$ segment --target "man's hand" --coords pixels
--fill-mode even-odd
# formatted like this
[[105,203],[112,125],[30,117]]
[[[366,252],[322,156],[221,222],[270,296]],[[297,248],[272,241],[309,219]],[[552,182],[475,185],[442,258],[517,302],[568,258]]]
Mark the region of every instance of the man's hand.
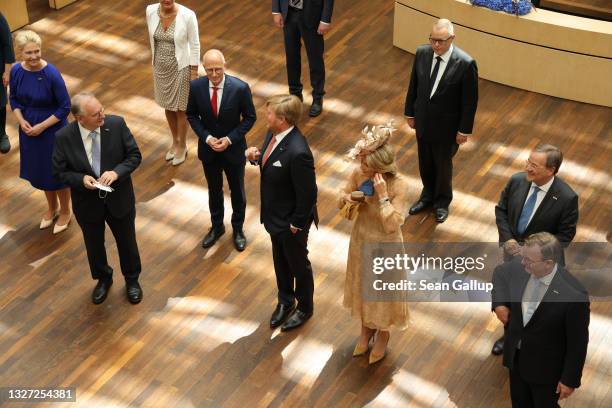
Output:
[[89,175],[85,175],[83,178],[83,183],[86,189],[95,190],[96,188],[94,184],[97,181],[93,177]]
[[283,28],[284,27],[284,23],[283,18],[281,14],[273,14],[273,19],[275,26],[279,28]]
[[505,253],[509,256],[516,256],[520,255],[520,250],[521,252],[520,246],[516,240],[512,239],[510,239],[503,244],[503,249]]
[[9,79],[10,71],[6,71],[5,69],[5,71],[2,75],[2,82],[4,87],[7,87],[9,83]]
[[456,143],[460,145],[461,145],[467,142],[468,138],[468,136],[466,135],[464,135],[458,132],[456,136]]
[[249,147],[245,152],[246,159],[252,162],[256,162],[259,158],[261,154],[258,148],[256,147]]
[[290,225],[290,227],[291,233],[295,235],[295,234],[300,230],[292,225]]
[[564,399],[568,397],[573,393],[574,389],[565,385],[560,382],[559,382],[557,386],[556,393],[560,394],[559,399],[560,400]]
[[415,129],[415,119],[412,117],[407,117],[406,120],[407,124],[410,128]]
[[210,147],[212,148],[212,149],[217,152],[221,152],[225,151],[228,147],[230,143],[226,137],[225,137],[218,139],[216,143]]
[[317,31],[318,34],[323,36],[328,33],[331,29],[331,24],[327,23],[320,22]]
[[98,181],[102,184],[108,186],[109,186],[115,181],[118,179],[118,175],[116,172],[112,171],[105,171],[100,177]]
[[495,307],[494,311],[498,319],[505,325],[508,323],[509,318],[510,310],[508,307],[504,306],[499,306]]

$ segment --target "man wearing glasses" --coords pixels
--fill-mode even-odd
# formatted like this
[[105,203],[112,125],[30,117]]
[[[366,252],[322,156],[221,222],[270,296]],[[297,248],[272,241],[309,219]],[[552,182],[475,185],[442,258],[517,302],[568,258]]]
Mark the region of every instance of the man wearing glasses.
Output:
[[97,305],[104,301],[113,282],[112,278],[113,270],[108,264],[105,246],[105,223],[109,226],[117,244],[121,269],[126,282],[126,292],[129,303],[136,304],[142,300],[143,292],[138,281],[141,270],[141,262],[135,234],[135,197],[131,177],[131,173],[141,164],[141,154],[134,138],[122,117],[114,115],[105,115],[103,107],[93,93],[83,92],[74,96],[71,102],[71,111],[76,120],[59,130],[56,134],[53,156],[53,170],[55,178],[70,187],[74,214],[82,230],[90,268],[93,279],[99,281],[92,292],[92,302]]
[[408,125],[416,130],[420,174],[423,186],[420,198],[409,210],[409,214],[416,214],[433,206],[437,223],[443,223],[448,217],[450,203],[453,197],[452,186],[452,159],[461,144],[465,143],[472,131],[478,98],[478,75],[476,62],[466,53],[452,44],[455,37],[453,24],[448,19],[440,19],[433,26],[428,45],[423,45],[417,48],[405,104],[405,114]]
[[555,236],[546,232],[540,232],[527,237],[520,258],[500,265],[493,274],[492,308],[499,320],[505,325],[506,339],[504,350],[503,365],[509,369],[512,406],[520,407],[558,407],[558,400],[568,398],[581,384],[581,377],[586,357],[589,336],[588,329],[590,319],[589,300],[586,290],[560,263],[562,248]]
[[[531,152],[526,164],[525,172],[520,172],[513,175],[502,192],[500,199],[495,208],[495,213],[500,243],[503,247],[506,262],[521,254],[521,246],[527,236],[538,232],[547,232],[554,235],[563,247],[567,247],[575,236],[579,213],[578,208],[578,197],[571,187],[556,175],[563,160],[562,152],[555,146],[546,144],[538,146]],[[495,355],[501,355],[504,347],[504,337],[500,337],[494,344],[491,352]],[[559,262],[564,265],[563,251]]]
[[225,173],[231,194],[233,239],[235,248],[239,251],[243,251],[247,243],[243,230],[246,206],[246,198],[244,182],[246,159],[244,155],[246,148],[246,134],[256,122],[256,114],[249,85],[236,77],[225,74],[225,58],[221,51],[212,48],[204,54],[202,61],[207,76],[191,82],[189,98],[186,113],[188,121],[198,137],[198,156],[202,163],[208,186],[209,206],[212,226],[204,238],[202,244],[203,248],[210,248],[226,232],[223,224],[224,214],[223,173]]

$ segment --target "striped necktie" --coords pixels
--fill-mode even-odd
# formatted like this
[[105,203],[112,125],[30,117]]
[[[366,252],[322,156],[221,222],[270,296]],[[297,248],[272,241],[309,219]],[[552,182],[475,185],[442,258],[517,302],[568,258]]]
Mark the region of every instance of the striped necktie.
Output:
[[92,142],[91,150],[92,154],[92,160],[91,164],[94,172],[99,178],[100,174],[100,142],[97,132],[93,131],[88,134],[91,138]]

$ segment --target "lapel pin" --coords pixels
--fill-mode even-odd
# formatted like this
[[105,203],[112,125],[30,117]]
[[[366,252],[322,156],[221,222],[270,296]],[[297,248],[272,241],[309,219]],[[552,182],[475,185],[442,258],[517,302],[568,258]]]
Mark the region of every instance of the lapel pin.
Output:
[[109,131],[109,129],[108,128],[104,128],[104,131]]
[[553,196],[551,197],[555,200],[557,200],[559,199],[555,196]]
[[558,291],[553,289],[553,291],[555,294],[559,294],[559,292]]

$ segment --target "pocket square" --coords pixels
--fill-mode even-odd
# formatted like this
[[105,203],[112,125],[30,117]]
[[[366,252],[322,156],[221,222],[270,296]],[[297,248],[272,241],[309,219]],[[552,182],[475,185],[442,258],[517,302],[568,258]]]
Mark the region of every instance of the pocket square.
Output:
[[277,167],[282,167],[281,162],[278,160],[272,164],[274,165],[272,166]]

